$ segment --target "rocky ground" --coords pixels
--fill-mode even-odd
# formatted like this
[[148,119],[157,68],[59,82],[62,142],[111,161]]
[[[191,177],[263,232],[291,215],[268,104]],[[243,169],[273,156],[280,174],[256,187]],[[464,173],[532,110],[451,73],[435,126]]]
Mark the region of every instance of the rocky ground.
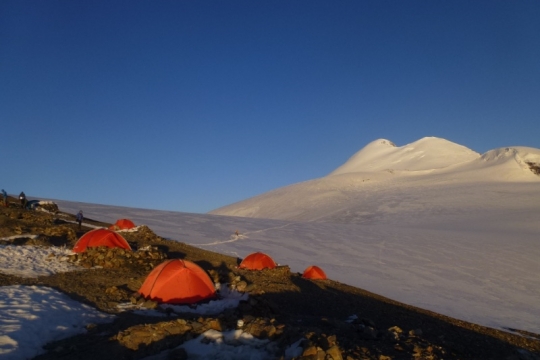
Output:
[[[276,345],[276,359],[282,358],[285,348],[302,338],[303,355],[297,359],[480,359],[540,360],[540,335],[520,332],[505,332],[476,325],[403,304],[332,280],[314,281],[303,279],[300,274],[291,272],[287,265],[272,270],[250,271],[237,269],[238,259],[189,246],[184,243],[166,240],[154,234],[148,227],[140,226],[137,231],[121,233],[135,250],[131,252],[98,248],[70,258],[69,260],[87,269],[32,279],[0,274],[0,286],[20,284],[50,286],[79,301],[103,311],[117,315],[113,323],[87,326],[87,333],[46,345],[47,352],[36,359],[139,359],[172,348],[210,329],[219,331],[237,328],[239,319],[243,321],[242,329],[258,338],[272,340]],[[120,303],[138,303],[146,307],[160,309],[159,304],[140,298],[136,292],[152,268],[164,260],[176,258],[186,259],[196,263],[206,270],[213,279],[243,292],[249,293],[249,299],[240,303],[239,307],[216,316],[205,316],[189,314],[173,317],[155,318],[117,310]],[[72,246],[89,228],[80,229],[73,223],[74,215],[57,212],[54,205],[43,211],[22,210],[14,200],[10,207],[0,207],[0,238],[23,234],[40,235],[36,238],[21,238],[0,242],[19,245]],[[178,350],[170,354],[169,359],[188,359],[184,351]],[[87,219],[86,223],[107,227],[111,225]],[[346,322],[352,315],[356,315],[357,320]]]

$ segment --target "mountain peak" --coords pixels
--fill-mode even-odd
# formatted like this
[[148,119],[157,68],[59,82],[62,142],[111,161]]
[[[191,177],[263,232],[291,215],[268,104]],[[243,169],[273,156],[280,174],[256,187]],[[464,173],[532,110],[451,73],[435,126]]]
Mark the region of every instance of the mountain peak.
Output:
[[383,146],[396,147],[396,146],[392,141],[385,139],[378,139],[365,146]]
[[396,146],[393,142],[385,139],[379,139],[372,142],[367,145],[355,154],[346,162],[331,173],[330,175],[336,175],[355,172],[372,172],[388,170],[418,171],[444,168],[456,164],[476,159],[481,155],[463,146],[441,138],[433,137],[424,137],[412,143],[400,147]]
[[[497,148],[481,155],[465,147],[441,138],[425,137],[407,145],[397,146],[389,140],[379,139],[371,142],[330,175],[284,187],[214,210],[211,214],[302,221],[324,221],[344,223],[365,223],[383,221],[393,214],[402,210],[413,213],[422,208],[418,215],[429,217],[434,207],[426,206],[434,197],[447,199],[440,203],[440,208],[459,209],[461,205],[456,205],[455,199],[461,198],[464,203],[489,201],[488,209],[500,202],[493,196],[492,190],[486,190],[489,183],[492,188],[503,187],[520,189],[524,184],[534,195],[540,184],[540,149],[521,147]],[[448,210],[448,214],[454,214],[456,210]],[[371,200],[373,207],[366,206]],[[522,185],[515,187],[516,181]],[[520,201],[531,195],[526,195]]]

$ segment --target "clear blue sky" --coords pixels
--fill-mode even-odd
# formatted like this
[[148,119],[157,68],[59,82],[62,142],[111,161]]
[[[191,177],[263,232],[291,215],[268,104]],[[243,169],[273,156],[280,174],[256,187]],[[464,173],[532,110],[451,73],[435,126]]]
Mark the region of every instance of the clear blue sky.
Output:
[[145,208],[202,213],[283,186],[327,175],[369,142],[384,137],[401,146],[427,136],[442,137],[482,153],[495,148],[516,145],[540,148],[540,1],[312,1],[17,1],[0,1],[0,124],[2,165],[0,187],[15,195],[24,190],[28,196]]

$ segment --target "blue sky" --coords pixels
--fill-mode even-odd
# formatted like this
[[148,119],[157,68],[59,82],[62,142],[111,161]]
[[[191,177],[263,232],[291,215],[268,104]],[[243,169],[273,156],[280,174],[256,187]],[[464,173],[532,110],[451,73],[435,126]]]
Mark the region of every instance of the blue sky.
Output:
[[441,137],[481,152],[504,146],[540,146],[540,2],[534,1],[232,1],[0,1],[0,122],[2,165],[0,187],[15,195],[24,190],[28,196],[186,212],[205,212],[279,187],[327,175],[373,139],[386,138],[401,146],[427,136]]

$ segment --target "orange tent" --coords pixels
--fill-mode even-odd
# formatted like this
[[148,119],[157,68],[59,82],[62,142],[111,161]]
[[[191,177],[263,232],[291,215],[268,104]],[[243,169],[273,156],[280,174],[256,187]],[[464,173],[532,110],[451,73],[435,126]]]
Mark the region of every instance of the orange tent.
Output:
[[325,273],[320,267],[316,266],[308,266],[310,267],[306,268],[302,276],[303,278],[316,280],[319,279],[327,279],[327,277]]
[[119,234],[113,231],[106,229],[101,228],[94,230],[88,232],[81,237],[74,246],[73,251],[77,253],[85,251],[87,247],[94,247],[105,246],[110,248],[117,247],[129,250],[131,250],[130,246],[124,238]]
[[111,230],[124,230],[133,228],[136,226],[131,220],[127,219],[118,219],[115,224],[112,225],[108,228]]
[[273,269],[277,266],[273,259],[269,256],[265,254],[260,252],[256,252],[249,255],[240,263],[239,267],[240,269],[257,270],[262,270],[265,268]]
[[153,269],[144,282],[138,292],[146,298],[162,303],[179,304],[192,304],[204,300],[210,299],[216,297],[214,284],[208,275],[204,270],[194,263],[186,260],[173,259],[165,261]]

